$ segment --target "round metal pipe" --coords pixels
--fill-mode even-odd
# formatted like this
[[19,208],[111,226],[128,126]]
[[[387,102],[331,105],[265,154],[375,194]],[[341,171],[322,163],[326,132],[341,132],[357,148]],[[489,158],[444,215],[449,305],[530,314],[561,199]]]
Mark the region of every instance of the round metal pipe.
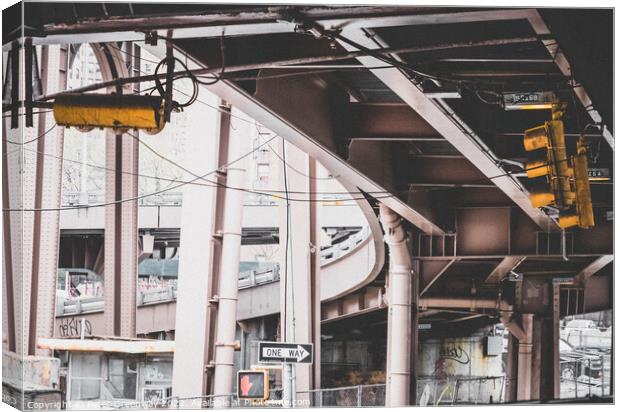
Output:
[[[236,321],[238,290],[238,279],[240,256],[244,192],[226,189],[224,209],[221,258],[222,264],[220,268],[219,283],[217,325],[215,344],[215,370],[213,392],[216,407],[230,407],[228,397],[224,396],[232,392],[234,364],[234,346],[236,327]],[[232,129],[229,142],[228,159],[242,159],[235,163],[234,167],[227,168],[227,177],[226,184],[232,187],[247,187],[247,158],[242,158],[250,149],[248,135],[252,134],[251,125],[238,123],[237,130]]]
[[380,220],[385,233],[385,241],[388,245],[390,254],[387,293],[388,293],[388,340],[386,370],[386,406],[409,406],[410,378],[410,354],[412,330],[411,314],[412,300],[412,280],[413,276],[411,258],[407,244],[407,236],[401,224],[401,218],[387,206],[380,204]]
[[466,309],[490,309],[511,310],[511,306],[503,301],[498,302],[496,299],[489,298],[485,299],[479,299],[474,297],[470,298],[464,297],[465,298],[445,297],[424,297],[419,299],[419,307],[424,308],[446,308],[451,309],[455,308]]

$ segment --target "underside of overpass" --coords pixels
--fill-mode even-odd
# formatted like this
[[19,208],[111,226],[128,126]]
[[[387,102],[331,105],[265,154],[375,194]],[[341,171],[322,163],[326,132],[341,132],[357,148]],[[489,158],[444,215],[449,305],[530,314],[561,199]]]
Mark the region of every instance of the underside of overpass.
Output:
[[[195,156],[185,167],[201,173],[231,162],[251,149],[243,134],[255,133],[254,126],[229,127],[236,117],[252,119],[291,146],[279,154],[307,172],[288,179],[284,171],[285,203],[276,227],[238,227],[239,234],[228,231],[233,208],[235,168],[219,168],[213,193],[184,192],[182,217],[170,227],[139,227],[138,204],[118,201],[138,195],[134,182],[117,172],[107,177],[105,215],[91,237],[106,237],[95,242],[105,255],[99,262],[107,293],[100,324],[105,335],[135,337],[141,309],[135,306],[136,255],[141,254],[145,235],[155,234],[157,248],[178,247],[194,263],[179,264],[179,283],[174,304],[176,322],[173,394],[182,397],[222,394],[223,359],[232,359],[233,343],[216,340],[238,320],[243,321],[280,314],[276,339],[315,343],[315,365],[297,365],[297,390],[321,389],[321,358],[339,350],[325,335],[347,342],[343,330],[361,330],[373,342],[377,333],[387,336],[375,348],[386,353],[378,362],[385,371],[385,401],[388,406],[416,404],[420,398],[416,378],[424,364],[419,346],[422,337],[458,337],[502,323],[509,334],[504,401],[552,401],[560,398],[560,319],[613,309],[613,211],[614,167],[612,11],[605,9],[551,9],[379,6],[285,6],[118,3],[22,3],[7,9],[3,35],[4,56],[32,46],[43,56],[56,46],[69,62],[80,46],[92,46],[104,78],[71,92],[131,94],[134,83],[160,79],[163,105],[174,81],[187,76],[216,97],[210,101],[216,138],[194,144]],[[531,179],[523,133],[552,119],[559,107],[567,156],[577,156],[580,143],[586,147],[593,227],[560,227],[565,210],[556,204],[533,207],[531,194],[554,177]],[[43,184],[45,158],[37,155],[32,205],[4,203],[5,262],[14,240],[33,243],[13,260],[24,259],[42,268],[46,258],[69,262],[75,251],[66,239],[84,235],[80,228],[65,229],[48,258],[34,251],[46,244],[47,226],[58,230],[64,211],[44,212],[60,206],[59,194]],[[316,161],[338,180],[367,220],[368,237],[327,265],[315,251],[321,226],[317,219]],[[50,86],[31,96],[10,93],[13,84],[33,77],[27,58],[18,63],[4,64],[3,137],[25,142],[28,138],[10,134],[15,124],[28,131],[28,110],[34,110],[41,134],[54,119],[43,117],[66,88]],[[238,248],[249,243],[281,245],[279,294],[276,301],[260,291],[223,289],[222,278],[239,273],[227,258],[238,261]],[[106,160],[107,168],[137,173],[137,145],[125,130],[107,131]],[[8,339],[8,350],[39,355],[35,339],[55,337],[55,318],[48,321],[40,308],[29,323],[14,325],[8,332],[30,327],[26,340]],[[261,316],[223,320],[227,300],[241,308],[243,299],[273,304]],[[13,240],[16,226],[11,217],[18,210],[32,218],[33,238]],[[140,50],[164,62],[176,56],[178,63],[162,65],[159,74],[143,74],[140,68]],[[49,146],[38,146],[38,151],[62,150],[62,135]],[[25,300],[34,309],[53,289]],[[34,78],[50,76],[42,56]],[[200,234],[207,230],[214,245],[207,254]],[[289,328],[296,306],[309,312]],[[3,168],[3,188],[16,178]],[[13,282],[37,283],[33,273]],[[175,90],[174,100],[186,98]],[[199,362],[193,354],[205,353]]]

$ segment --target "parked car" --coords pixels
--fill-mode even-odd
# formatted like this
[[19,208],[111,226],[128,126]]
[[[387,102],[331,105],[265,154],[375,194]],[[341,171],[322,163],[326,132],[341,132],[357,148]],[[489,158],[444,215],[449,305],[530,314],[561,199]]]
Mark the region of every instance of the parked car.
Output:
[[567,341],[560,339],[559,343],[560,359],[560,374],[563,380],[574,380],[581,376],[585,376],[596,379],[602,377],[603,365],[603,361],[601,356],[592,354],[584,351],[573,348]]

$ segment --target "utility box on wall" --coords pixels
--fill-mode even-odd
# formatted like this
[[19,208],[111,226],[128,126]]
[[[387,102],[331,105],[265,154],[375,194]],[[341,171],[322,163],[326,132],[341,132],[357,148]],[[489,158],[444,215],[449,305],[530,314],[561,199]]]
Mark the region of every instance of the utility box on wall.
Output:
[[489,336],[485,337],[484,344],[485,352],[485,356],[497,356],[502,354],[503,346],[503,340],[502,336],[497,335],[495,336]]

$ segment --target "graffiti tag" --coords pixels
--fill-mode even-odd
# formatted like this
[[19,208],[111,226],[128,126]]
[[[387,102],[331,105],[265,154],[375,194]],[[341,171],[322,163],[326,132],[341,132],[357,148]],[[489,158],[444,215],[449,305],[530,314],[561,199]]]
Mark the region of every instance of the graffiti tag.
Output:
[[459,363],[464,364],[470,364],[470,357],[468,353],[460,346],[446,346],[441,348],[439,356],[442,358],[451,359]]
[[92,326],[90,321],[82,319],[74,318],[63,318],[59,320],[58,328],[58,332],[61,337],[79,337],[81,334],[82,326],[82,322],[84,322],[84,334],[89,336],[92,335]]

